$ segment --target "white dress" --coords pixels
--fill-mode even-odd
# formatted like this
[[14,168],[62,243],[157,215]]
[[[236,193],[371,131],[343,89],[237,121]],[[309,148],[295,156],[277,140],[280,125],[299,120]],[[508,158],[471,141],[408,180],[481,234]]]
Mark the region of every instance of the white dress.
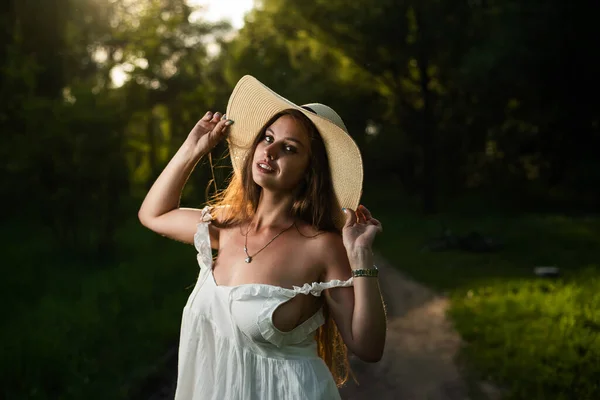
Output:
[[282,332],[273,325],[272,315],[278,306],[300,294],[319,296],[327,288],[352,286],[352,278],[346,281],[335,280],[328,282],[312,283],[291,289],[265,284],[247,284],[235,286],[217,286],[212,270],[212,256],[208,226],[212,218],[206,207],[194,238],[200,270],[198,279],[183,311],[179,349],[178,376],[175,400],[275,400],[304,399],[319,400],[340,399],[338,389],[328,368],[322,359],[318,357],[315,332],[324,322],[322,308],[307,320],[289,332]]

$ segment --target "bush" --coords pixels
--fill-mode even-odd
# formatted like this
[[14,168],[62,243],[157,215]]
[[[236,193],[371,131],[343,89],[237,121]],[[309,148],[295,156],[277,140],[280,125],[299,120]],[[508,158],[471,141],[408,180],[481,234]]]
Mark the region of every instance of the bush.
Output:
[[595,399],[600,391],[600,339],[600,278],[597,269],[591,268],[574,279],[554,281],[511,280],[488,285],[454,295],[451,312],[456,327],[466,342],[465,355],[475,369],[486,378],[497,382],[509,390],[509,399]]
[[43,234],[31,235],[27,241],[17,240],[23,236],[17,235],[11,241],[4,243],[14,271],[2,285],[6,317],[0,332],[0,339],[4,345],[0,367],[1,385],[0,397],[7,399],[131,399],[132,392],[144,377],[142,372],[177,342],[182,308],[198,273],[193,248],[161,237],[133,222],[119,231],[119,262],[109,265],[83,265],[63,254],[54,254],[48,245],[50,238]]

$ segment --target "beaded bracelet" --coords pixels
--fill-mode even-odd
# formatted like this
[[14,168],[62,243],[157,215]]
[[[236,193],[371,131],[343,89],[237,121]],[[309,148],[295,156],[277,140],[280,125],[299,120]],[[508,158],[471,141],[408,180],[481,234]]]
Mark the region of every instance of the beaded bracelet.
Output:
[[352,271],[352,276],[355,277],[378,277],[378,270],[376,266],[374,264],[373,268],[365,269],[357,269]]

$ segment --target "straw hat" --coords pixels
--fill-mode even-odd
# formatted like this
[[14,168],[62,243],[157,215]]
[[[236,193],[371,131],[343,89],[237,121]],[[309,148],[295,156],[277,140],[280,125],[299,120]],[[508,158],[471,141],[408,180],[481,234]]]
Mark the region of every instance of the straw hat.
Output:
[[[322,104],[315,103],[299,106],[277,94],[252,76],[246,75],[238,81],[229,99],[226,113],[228,118],[236,122],[229,129],[228,140],[231,159],[235,174],[239,174],[245,158],[256,136],[271,117],[281,111],[288,109],[295,109],[300,111],[312,121],[321,135],[326,149],[330,167],[335,199],[334,209],[340,210],[334,217],[335,224],[341,228],[346,220],[340,208],[350,208],[355,210],[359,204],[362,191],[363,171],[361,154],[356,144],[349,134],[340,116],[332,109]],[[309,107],[312,112],[301,107]]]

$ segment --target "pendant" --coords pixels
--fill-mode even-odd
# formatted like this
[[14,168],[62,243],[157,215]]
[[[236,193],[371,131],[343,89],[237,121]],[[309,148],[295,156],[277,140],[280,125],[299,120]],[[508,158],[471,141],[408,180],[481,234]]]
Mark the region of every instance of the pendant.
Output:
[[248,256],[245,260],[246,263],[250,263],[252,261],[252,257]]

